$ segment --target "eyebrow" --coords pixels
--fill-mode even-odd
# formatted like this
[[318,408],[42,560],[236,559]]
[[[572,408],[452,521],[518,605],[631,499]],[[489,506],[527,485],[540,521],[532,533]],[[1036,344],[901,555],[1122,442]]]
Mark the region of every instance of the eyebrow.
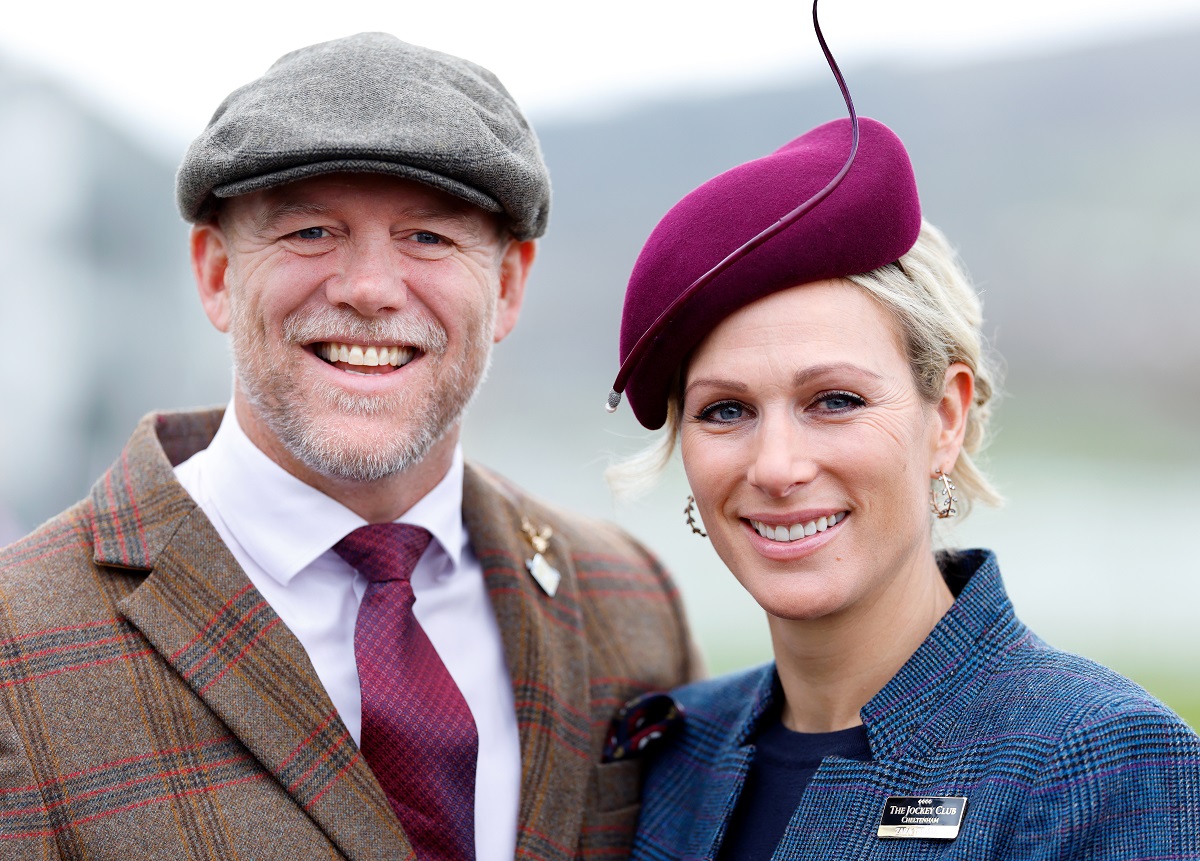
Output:
[[[793,375],[792,382],[793,387],[800,387],[821,376],[832,373],[852,373],[864,376],[876,381],[884,379],[882,375],[861,366],[846,362],[817,365],[802,369]],[[708,377],[696,380],[688,384],[684,393],[685,397],[693,388],[703,385],[726,389],[737,392],[746,392],[748,388],[745,383],[733,379],[714,377]]]
[[294,216],[323,216],[329,212],[328,207],[313,203],[293,202],[281,202],[267,208],[256,216],[253,221],[253,226],[256,233],[261,234],[269,231],[283,219]]
[[[261,234],[269,232],[284,219],[297,216],[320,217],[327,215],[331,211],[329,207],[314,203],[285,201],[270,206],[254,218],[253,226],[256,233]],[[479,231],[470,216],[466,213],[451,209],[436,207],[422,207],[405,210],[401,217],[453,223],[474,235],[479,235]]]
[[[480,236],[479,223],[469,213],[456,209],[434,207],[408,209],[402,214],[409,218],[425,219],[452,223],[457,225],[474,236]],[[488,219],[484,223],[492,223],[493,219]]]

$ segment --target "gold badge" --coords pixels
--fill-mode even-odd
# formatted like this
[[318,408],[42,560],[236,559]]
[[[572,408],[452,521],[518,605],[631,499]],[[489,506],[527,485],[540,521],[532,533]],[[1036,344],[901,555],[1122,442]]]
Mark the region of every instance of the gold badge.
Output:
[[883,838],[906,838],[953,839],[958,836],[967,801],[967,797],[938,797],[934,796],[908,797],[887,797],[876,836]]
[[543,526],[540,530],[535,528],[527,518],[523,517],[521,527],[528,539],[534,551],[534,556],[526,561],[526,567],[533,578],[548,596],[554,597],[562,578],[561,573],[550,564],[543,555],[549,549],[549,540],[554,533],[549,526]]

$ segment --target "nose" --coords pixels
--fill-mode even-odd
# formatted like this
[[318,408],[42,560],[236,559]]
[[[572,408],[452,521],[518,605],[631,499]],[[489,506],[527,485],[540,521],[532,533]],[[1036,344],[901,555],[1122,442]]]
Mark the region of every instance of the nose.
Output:
[[332,305],[351,308],[364,317],[374,317],[400,310],[408,303],[408,285],[406,277],[406,262],[401,254],[394,248],[390,238],[361,238],[342,249],[337,270],[325,282],[325,296]]
[[807,449],[804,429],[799,421],[792,415],[773,415],[764,417],[755,433],[747,477],[750,484],[773,498],[785,498],[796,488],[814,480],[818,470],[816,463]]

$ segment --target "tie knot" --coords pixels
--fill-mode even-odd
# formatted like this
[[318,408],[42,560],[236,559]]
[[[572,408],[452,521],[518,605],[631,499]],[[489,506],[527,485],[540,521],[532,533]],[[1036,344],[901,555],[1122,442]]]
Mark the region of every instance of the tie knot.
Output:
[[379,582],[409,578],[421,556],[431,540],[431,534],[424,528],[408,524],[386,523],[359,527],[333,546],[334,551],[371,582]]

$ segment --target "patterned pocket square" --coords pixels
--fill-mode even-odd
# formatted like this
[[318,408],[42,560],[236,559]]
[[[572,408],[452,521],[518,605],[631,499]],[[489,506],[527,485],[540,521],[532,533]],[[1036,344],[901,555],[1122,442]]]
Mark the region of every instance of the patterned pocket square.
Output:
[[685,717],[682,707],[671,697],[664,693],[648,693],[631,700],[621,707],[613,718],[603,755],[603,762],[615,762],[639,757],[682,727]]

